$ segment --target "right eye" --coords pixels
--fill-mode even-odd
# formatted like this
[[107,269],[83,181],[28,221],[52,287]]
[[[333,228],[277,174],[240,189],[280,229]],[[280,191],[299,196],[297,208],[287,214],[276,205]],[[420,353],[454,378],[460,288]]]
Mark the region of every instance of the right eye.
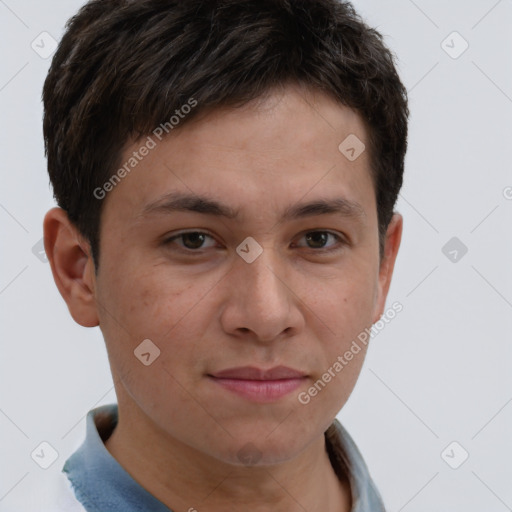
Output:
[[198,252],[198,249],[206,249],[203,245],[204,241],[208,238],[214,240],[212,236],[204,232],[196,231],[187,231],[189,232],[184,232],[174,235],[163,242],[165,246],[174,244],[176,240],[181,239],[183,245],[178,244],[181,249],[188,252]]

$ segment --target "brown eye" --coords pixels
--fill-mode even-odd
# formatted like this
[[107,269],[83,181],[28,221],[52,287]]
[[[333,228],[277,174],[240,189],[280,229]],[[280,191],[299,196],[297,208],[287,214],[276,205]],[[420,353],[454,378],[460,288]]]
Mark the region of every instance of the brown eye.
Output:
[[[339,249],[340,245],[344,245],[344,240],[338,235],[334,233],[327,231],[322,231],[318,230],[306,233],[303,237],[306,241],[308,248],[313,249],[318,249],[317,253],[318,252],[326,252]],[[330,243],[328,246],[329,238],[334,239],[334,243]]]
[[323,248],[326,244],[328,240],[329,233],[323,232],[318,232],[320,231],[316,232],[310,233],[306,235],[306,239],[310,247],[317,248]]
[[191,232],[186,232],[175,235],[164,242],[165,245],[169,245],[174,244],[176,240],[181,240],[182,243],[177,245],[180,247],[190,251],[196,251],[194,250],[209,248],[203,245],[207,238],[214,240],[211,236],[206,233],[197,231],[193,231]]
[[200,248],[204,242],[205,238],[205,234],[197,232],[191,233],[186,233],[180,236],[185,246],[189,249],[196,249]]

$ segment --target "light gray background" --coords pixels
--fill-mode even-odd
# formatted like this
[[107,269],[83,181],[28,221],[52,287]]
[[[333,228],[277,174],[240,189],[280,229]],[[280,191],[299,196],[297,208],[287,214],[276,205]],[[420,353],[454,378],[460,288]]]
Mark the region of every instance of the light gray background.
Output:
[[[477,0],[357,0],[355,6],[369,24],[378,28],[399,58],[399,71],[410,93],[410,134],[405,183],[396,208],[404,217],[404,234],[387,305],[399,300],[405,309],[374,339],[356,389],[339,416],[360,447],[389,511],[427,512],[455,510],[497,512],[512,510],[512,371],[512,275],[511,266],[512,161],[512,0]],[[2,345],[0,415],[0,510],[11,511],[16,495],[53,471],[57,471],[84,438],[86,412],[95,406],[116,401],[100,330],[82,328],[73,322],[51,276],[50,267],[35,256],[31,249],[42,237],[42,217],[54,204],[47,177],[41,129],[41,90],[51,58],[42,59],[30,46],[43,30],[60,40],[65,22],[84,2],[30,1],[0,0],[0,32],[2,36],[2,64],[0,68],[1,156],[0,220],[3,243],[0,288]],[[44,440],[59,452],[58,460],[47,470],[40,469],[29,455]],[[440,454],[454,440],[469,453],[469,459],[457,469],[450,468]],[[455,30],[470,44],[467,50],[454,60],[440,44]],[[441,250],[454,235],[468,248],[468,253],[453,263]],[[444,45],[454,55],[462,49],[463,41],[451,35]],[[449,450],[452,464],[460,455]]]

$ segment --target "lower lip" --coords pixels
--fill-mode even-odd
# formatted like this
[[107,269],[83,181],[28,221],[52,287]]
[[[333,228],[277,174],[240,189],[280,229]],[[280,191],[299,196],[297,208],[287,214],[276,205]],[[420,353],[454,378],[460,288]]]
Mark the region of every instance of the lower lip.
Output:
[[278,380],[247,380],[227,378],[223,378],[209,377],[214,381],[225,388],[247,399],[257,402],[263,403],[274,402],[295,390],[304,382],[305,377],[299,378],[294,378]]

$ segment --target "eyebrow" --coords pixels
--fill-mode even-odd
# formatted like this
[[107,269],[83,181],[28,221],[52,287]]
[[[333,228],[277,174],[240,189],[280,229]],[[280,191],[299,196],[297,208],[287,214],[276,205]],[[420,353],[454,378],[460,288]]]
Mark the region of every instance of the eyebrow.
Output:
[[[138,217],[157,214],[167,214],[179,211],[186,211],[215,216],[233,220],[238,218],[240,211],[209,197],[190,193],[172,192],[146,205]],[[337,214],[347,218],[360,219],[367,215],[361,204],[342,197],[325,199],[318,199],[310,202],[293,204],[285,209],[280,218],[279,223],[300,218],[330,214]]]

